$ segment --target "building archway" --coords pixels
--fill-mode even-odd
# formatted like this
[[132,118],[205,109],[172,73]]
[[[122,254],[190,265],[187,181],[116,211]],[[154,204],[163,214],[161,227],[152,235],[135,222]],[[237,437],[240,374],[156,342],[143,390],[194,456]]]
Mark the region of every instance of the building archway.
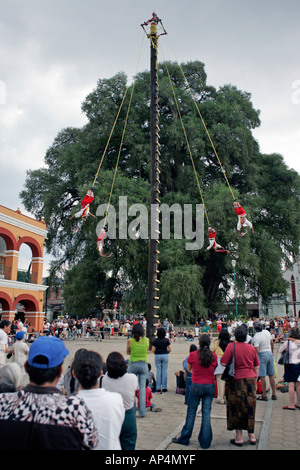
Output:
[[28,236],[24,236],[20,238],[17,243],[17,250],[19,250],[21,245],[24,243],[28,245],[31,248],[33,257],[42,257],[42,251],[40,246],[38,242],[32,237]]
[[17,243],[15,237],[12,232],[3,227],[0,227],[0,238],[1,236],[4,240],[6,244],[6,249],[9,250],[17,250]]

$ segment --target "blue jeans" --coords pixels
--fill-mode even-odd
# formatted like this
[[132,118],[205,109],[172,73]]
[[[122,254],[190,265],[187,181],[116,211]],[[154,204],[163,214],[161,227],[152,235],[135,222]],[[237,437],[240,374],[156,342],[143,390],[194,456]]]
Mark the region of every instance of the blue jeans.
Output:
[[128,368],[128,372],[137,375],[139,384],[139,415],[141,416],[145,416],[146,412],[146,381],[148,374],[148,364],[143,361],[137,361],[129,364]]
[[155,364],[157,373],[156,378],[156,390],[159,391],[162,389],[167,389],[167,375],[169,359],[169,354],[155,354]]
[[191,381],[192,373],[190,372],[186,372],[186,376],[185,391],[185,404],[188,404],[190,391],[191,386],[192,382]]
[[192,435],[194,424],[198,406],[202,398],[202,418],[200,430],[198,438],[201,448],[205,449],[209,448],[213,437],[211,423],[211,407],[215,392],[215,384],[196,384],[192,383],[190,391],[189,398],[186,420],[185,424],[178,439],[183,444],[188,445],[190,438]]

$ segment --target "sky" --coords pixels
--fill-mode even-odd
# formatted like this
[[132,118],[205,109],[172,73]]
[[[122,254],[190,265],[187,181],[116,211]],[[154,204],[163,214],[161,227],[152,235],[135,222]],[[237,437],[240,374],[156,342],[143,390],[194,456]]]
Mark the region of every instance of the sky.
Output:
[[184,0],[71,0],[1,0],[0,34],[0,205],[15,209],[19,208],[28,215],[18,195],[24,187],[26,171],[44,167],[44,156],[59,132],[66,127],[82,127],[87,121],[81,110],[81,103],[96,86],[99,79],[108,78],[123,70],[131,80],[135,73],[150,69],[150,45],[140,25],[151,18],[154,10],[161,19],[168,34],[160,38],[159,59],[183,62],[199,60],[205,64],[208,84],[217,88],[229,83],[250,94],[254,108],[260,110],[261,126],[253,132],[262,153],[280,153],[288,167],[300,173],[299,145],[300,141],[300,26],[300,0],[253,0],[249,2],[238,0]]

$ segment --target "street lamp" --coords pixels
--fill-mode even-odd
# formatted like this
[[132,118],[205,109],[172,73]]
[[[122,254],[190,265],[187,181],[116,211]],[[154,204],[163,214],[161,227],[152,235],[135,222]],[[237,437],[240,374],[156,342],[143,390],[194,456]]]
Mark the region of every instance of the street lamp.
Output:
[[237,298],[237,294],[236,281],[235,268],[236,264],[236,260],[232,260],[232,264],[234,275],[235,294],[235,298],[236,312],[236,320],[238,320],[238,315]]

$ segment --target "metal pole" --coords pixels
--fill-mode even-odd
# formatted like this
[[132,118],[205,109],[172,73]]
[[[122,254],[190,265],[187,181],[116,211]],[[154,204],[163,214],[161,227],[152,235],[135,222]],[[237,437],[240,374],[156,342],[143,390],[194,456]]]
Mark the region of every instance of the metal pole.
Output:
[[158,98],[158,81],[157,58],[158,37],[157,34],[157,24],[152,21],[150,32],[151,70],[150,78],[151,94],[150,114],[151,148],[150,173],[150,183],[151,187],[150,200],[151,215],[150,220],[149,259],[148,257],[148,278],[147,321],[147,335],[152,345],[155,331],[154,320],[156,315],[158,315],[159,285],[159,281],[158,277],[159,271],[159,262],[158,258],[159,250],[159,236],[160,232],[159,227],[160,223],[159,218],[159,205],[160,201],[159,196],[160,192],[159,187],[160,182],[159,177],[160,173],[159,168],[160,158],[159,145],[159,121]]
[[237,293],[236,280],[236,276],[235,271],[236,261],[234,260],[232,260],[232,264],[234,273],[234,277],[235,293],[235,298],[236,314],[236,319],[238,322],[238,312],[237,297]]

